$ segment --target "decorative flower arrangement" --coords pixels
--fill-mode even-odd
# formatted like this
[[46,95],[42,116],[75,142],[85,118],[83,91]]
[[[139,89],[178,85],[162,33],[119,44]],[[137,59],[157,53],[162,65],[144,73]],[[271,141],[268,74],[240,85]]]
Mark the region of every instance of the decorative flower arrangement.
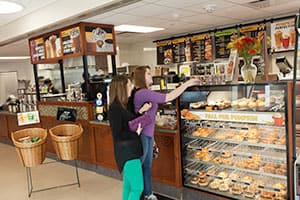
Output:
[[261,39],[259,38],[254,38],[247,36],[242,36],[231,42],[227,45],[227,48],[231,49],[235,49],[237,50],[240,57],[243,57],[246,63],[246,65],[249,65],[251,63],[251,59],[253,56],[261,53]]

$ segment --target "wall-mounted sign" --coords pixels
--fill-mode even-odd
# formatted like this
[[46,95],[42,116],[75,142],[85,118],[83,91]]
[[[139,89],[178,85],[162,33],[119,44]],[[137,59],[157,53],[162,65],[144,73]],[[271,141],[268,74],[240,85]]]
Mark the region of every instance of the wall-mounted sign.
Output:
[[44,40],[41,36],[41,38],[37,38],[32,40],[31,39],[29,43],[30,47],[30,51],[31,57],[32,62],[35,62],[40,61],[45,59],[45,53],[44,44]]
[[179,63],[184,62],[186,61],[185,50],[185,38],[179,38],[172,40],[172,44],[173,56],[174,63]]
[[61,34],[63,51],[63,55],[73,54],[76,53],[80,53],[82,50],[80,39],[80,27],[78,26],[62,31]]
[[296,34],[294,25],[295,23],[294,19],[288,19],[290,20],[285,20],[277,21],[271,24],[271,51],[274,52],[278,52],[290,50],[294,50],[295,48],[295,40]]
[[173,55],[172,46],[172,42],[171,40],[168,40],[159,42],[156,43],[157,47],[157,63],[158,65],[169,64],[173,63]]
[[115,54],[115,45],[114,30],[112,25],[106,25],[86,24],[84,28],[85,34],[86,50],[87,54],[92,53],[100,53]]
[[264,32],[266,27],[264,23],[260,23],[262,24],[257,24],[246,26],[241,27],[240,30],[240,34],[241,36],[246,35],[250,37],[254,37],[253,38],[260,36],[258,37],[263,36]]
[[62,59],[74,56],[89,55],[115,55],[116,53],[115,34],[113,25],[102,24],[88,23],[81,22],[43,35],[33,38],[29,39],[29,44],[30,50],[31,60],[33,64],[53,62],[59,59]]
[[17,116],[18,126],[20,126],[32,124],[40,123],[40,120],[38,111],[29,111],[31,112],[27,112],[17,113]]
[[215,56],[216,54],[216,59],[221,58],[229,58],[230,53],[230,49],[227,49],[227,47],[228,43],[234,40],[238,37],[236,29],[226,29],[228,30],[218,31],[215,34],[215,52],[216,50]]
[[207,33],[207,34],[196,35],[191,38],[191,43],[192,60],[195,61],[200,62],[207,61],[211,61],[212,59],[212,41],[211,34]]

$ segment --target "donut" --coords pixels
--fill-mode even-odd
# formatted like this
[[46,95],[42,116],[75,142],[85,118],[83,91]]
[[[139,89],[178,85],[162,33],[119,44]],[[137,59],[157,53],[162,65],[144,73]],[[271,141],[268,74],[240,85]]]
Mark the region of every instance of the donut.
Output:
[[194,176],[191,180],[190,182],[193,184],[197,184],[199,180],[199,177],[198,176]]
[[229,190],[229,188],[228,184],[223,183],[219,185],[219,190],[223,192],[225,192]]

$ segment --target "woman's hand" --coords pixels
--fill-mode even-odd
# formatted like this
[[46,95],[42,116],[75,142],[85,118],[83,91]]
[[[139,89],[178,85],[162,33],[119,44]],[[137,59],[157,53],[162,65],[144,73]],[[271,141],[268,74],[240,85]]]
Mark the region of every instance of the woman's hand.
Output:
[[148,103],[144,103],[142,107],[140,108],[138,112],[141,114],[145,113],[146,112],[152,107],[152,103],[150,102]]
[[137,134],[140,135],[142,131],[141,122],[140,124],[139,122],[138,127],[136,131]]

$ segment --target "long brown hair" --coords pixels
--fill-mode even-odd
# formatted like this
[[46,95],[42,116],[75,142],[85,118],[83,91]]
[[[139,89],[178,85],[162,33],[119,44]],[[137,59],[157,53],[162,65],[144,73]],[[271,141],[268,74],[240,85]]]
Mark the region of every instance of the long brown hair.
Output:
[[145,78],[145,74],[147,69],[151,70],[149,66],[140,66],[136,68],[135,67],[134,76],[134,83],[136,88],[147,88],[147,86]]
[[127,85],[129,80],[127,76],[123,75],[117,75],[115,76],[114,76],[111,83],[110,82],[109,93],[109,105],[110,105],[115,102],[116,102],[120,103],[122,107],[126,108],[128,101]]

